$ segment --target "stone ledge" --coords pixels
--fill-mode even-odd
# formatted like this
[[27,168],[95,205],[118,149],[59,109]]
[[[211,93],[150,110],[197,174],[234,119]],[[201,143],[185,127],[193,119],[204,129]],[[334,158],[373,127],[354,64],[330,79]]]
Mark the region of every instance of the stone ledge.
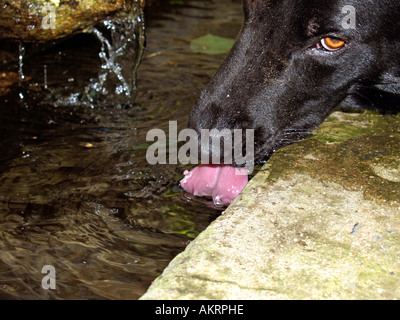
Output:
[[398,181],[400,172],[400,140],[399,117],[370,114],[349,114],[336,112],[317,130],[311,138],[283,149],[275,154],[228,209],[190,244],[183,253],[179,254],[140,299],[400,299],[400,185]]

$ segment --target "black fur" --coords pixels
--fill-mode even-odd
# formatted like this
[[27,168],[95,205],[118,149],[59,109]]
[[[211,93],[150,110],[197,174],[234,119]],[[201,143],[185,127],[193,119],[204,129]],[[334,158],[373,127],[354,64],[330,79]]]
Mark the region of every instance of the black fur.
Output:
[[[255,163],[262,163],[277,149],[304,137],[320,124],[338,106],[348,109],[363,109],[368,108],[384,112],[400,112],[400,0],[244,0],[244,22],[236,43],[207,88],[203,91],[190,116],[189,127],[199,131],[203,129],[255,129]],[[356,10],[356,29],[343,29],[342,24],[345,15],[342,11],[343,6],[352,4]],[[325,51],[319,44],[321,39],[328,36],[345,40],[345,46],[334,52]]]

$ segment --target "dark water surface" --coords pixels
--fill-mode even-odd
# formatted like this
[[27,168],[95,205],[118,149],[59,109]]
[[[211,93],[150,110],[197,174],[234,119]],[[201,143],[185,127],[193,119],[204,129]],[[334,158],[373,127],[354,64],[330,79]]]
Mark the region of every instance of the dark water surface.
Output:
[[[185,199],[177,185],[186,166],[178,165],[149,165],[145,157],[147,148],[151,143],[146,141],[146,134],[150,129],[159,128],[168,132],[168,120],[178,121],[178,128],[182,129],[186,126],[190,110],[197,97],[221,63],[223,56],[200,54],[190,52],[190,41],[208,33],[234,39],[241,25],[242,13],[240,1],[224,0],[206,1],[171,2],[168,7],[151,7],[146,16],[147,49],[138,72],[136,101],[133,106],[115,105],[101,107],[95,104],[79,103],[73,95],[65,99],[53,92],[53,98],[47,101],[21,85],[14,85],[9,93],[0,96],[0,298],[35,299],[55,298],[64,299],[135,299],[141,296],[151,283],[177,254],[221,213],[206,204]],[[29,48],[24,51],[24,76],[43,75],[43,66],[46,65],[46,84],[49,89],[65,82],[67,88],[83,86],[81,82],[97,76],[97,72],[99,44],[96,39],[81,36],[68,42],[46,50],[43,54],[29,57]],[[56,271],[56,290],[44,290],[41,284],[44,275],[41,271],[44,265],[53,265]],[[68,68],[60,68],[63,62]]]

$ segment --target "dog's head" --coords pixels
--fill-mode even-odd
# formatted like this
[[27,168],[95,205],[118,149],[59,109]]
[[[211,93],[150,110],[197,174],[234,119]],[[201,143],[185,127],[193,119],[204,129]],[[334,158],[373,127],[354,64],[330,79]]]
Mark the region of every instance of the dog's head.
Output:
[[254,129],[256,163],[264,162],[276,149],[302,138],[320,124],[336,106],[355,107],[372,107],[381,110],[393,110],[400,106],[400,0],[385,0],[373,1],[357,0],[349,2],[344,0],[244,0],[244,23],[234,46],[208,87],[203,91],[190,116],[189,127],[200,133],[201,129]]

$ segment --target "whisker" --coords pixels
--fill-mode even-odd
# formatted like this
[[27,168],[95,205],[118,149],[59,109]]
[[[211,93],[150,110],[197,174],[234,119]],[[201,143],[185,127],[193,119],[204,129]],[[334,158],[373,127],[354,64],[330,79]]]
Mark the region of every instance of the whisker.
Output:
[[375,105],[372,100],[368,98],[368,97],[364,95],[359,92],[354,92],[353,95],[356,95],[364,99],[368,102],[369,102],[372,107],[374,107],[375,111],[378,111],[377,107]]
[[306,130],[302,130],[304,131],[295,131],[289,132],[291,131],[286,132],[282,132],[282,134],[280,135],[287,137],[287,136],[302,135],[307,135],[312,134],[312,131]]

